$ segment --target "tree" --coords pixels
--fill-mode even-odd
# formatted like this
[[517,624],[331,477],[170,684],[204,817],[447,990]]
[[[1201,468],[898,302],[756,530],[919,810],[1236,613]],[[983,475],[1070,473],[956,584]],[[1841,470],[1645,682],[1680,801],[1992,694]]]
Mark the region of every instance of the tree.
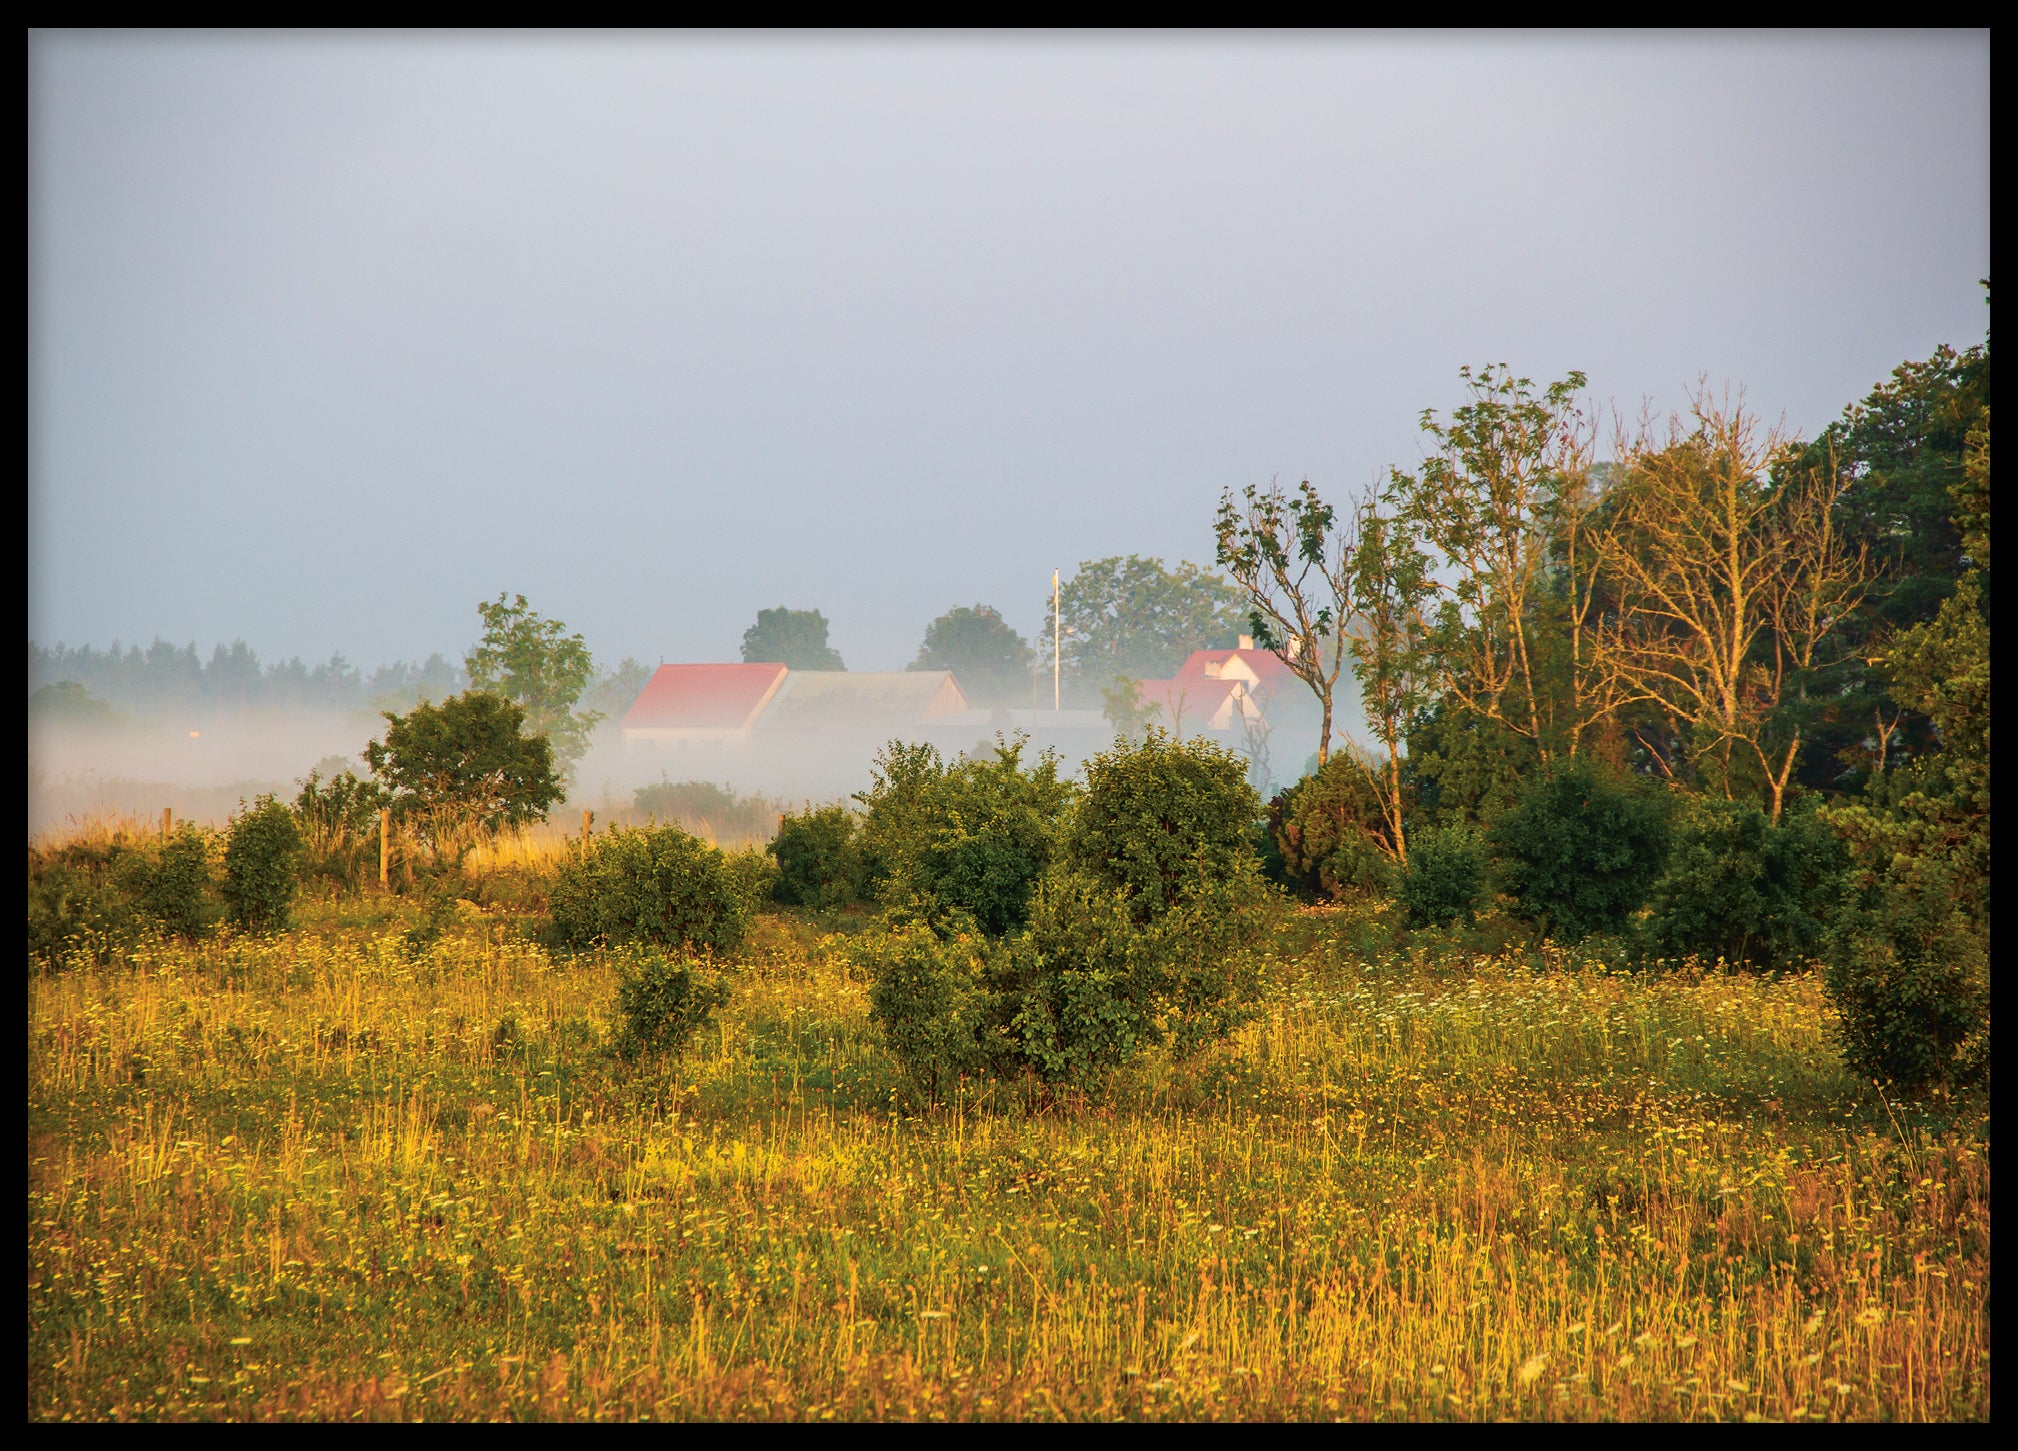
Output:
[[[1074,699],[1089,702],[1118,674],[1136,678],[1168,678],[1196,648],[1230,648],[1240,632],[1243,603],[1240,593],[1212,572],[1185,561],[1171,572],[1157,559],[1128,555],[1080,562],[1074,575],[1061,585],[1059,607],[1063,672],[1074,685]],[[1050,640],[1045,631],[1043,660],[1048,664]],[[1048,596],[1042,606],[1047,620],[1052,610]]]
[[[1439,688],[1465,710],[1528,739],[1545,764],[1559,753],[1575,757],[1585,733],[1614,709],[1616,692],[1606,687],[1614,659],[1593,609],[1594,557],[1584,544],[1594,430],[1575,400],[1586,376],[1576,371],[1541,391],[1503,365],[1459,371],[1472,397],[1445,421],[1426,409],[1420,423],[1434,445],[1417,474],[1392,470],[1386,496],[1408,531],[1441,554],[1445,568],[1432,577],[1437,599],[1426,643],[1439,664]],[[1565,668],[1551,671],[1550,649],[1556,641],[1568,646]]]
[[1433,665],[1424,643],[1423,606],[1433,591],[1429,562],[1402,521],[1381,514],[1373,497],[1364,497],[1358,505],[1352,543],[1344,562],[1354,608],[1347,631],[1365,718],[1385,757],[1376,764],[1354,748],[1353,759],[1367,772],[1380,797],[1395,861],[1407,865],[1408,841],[1404,818],[1405,790],[1404,749],[1410,725],[1430,703]]
[[497,695],[474,690],[433,705],[423,702],[404,717],[385,712],[385,740],[370,742],[363,754],[375,777],[390,792],[393,812],[411,824],[442,854],[457,861],[479,835],[540,820],[565,793],[554,769],[552,743],[544,736],[524,732],[526,713],[521,705]]
[[523,594],[508,600],[503,592],[496,601],[477,605],[485,626],[483,638],[466,656],[465,665],[472,691],[498,695],[522,706],[528,731],[546,737],[564,774],[569,775],[586,750],[589,733],[604,716],[596,711],[576,713],[572,710],[595,675],[594,662],[581,634],[568,635],[562,622],[546,619],[530,610]]
[[653,668],[627,656],[611,671],[598,677],[583,698],[583,703],[604,718],[619,717],[632,705],[654,674]]
[[1154,703],[1145,702],[1142,698],[1139,680],[1124,675],[1116,677],[1111,687],[1102,688],[1103,715],[1119,737],[1133,737],[1146,731],[1162,712]]
[[1910,1087],[1969,1082],[1987,1073],[1990,1049],[1990,627],[1984,583],[1990,567],[1990,417],[1985,405],[1971,434],[1967,468],[1951,489],[1952,520],[1967,566],[1932,619],[1900,634],[1881,660],[1896,698],[1931,721],[1939,749],[1897,770],[1875,774],[1862,799],[1826,809],[1824,815],[1843,836],[1851,854],[1850,892],[1830,936],[1825,983],[1839,1010],[1846,1054],[1853,1067]]
[[746,663],[781,663],[795,670],[842,671],[846,669],[841,657],[828,644],[829,622],[819,610],[793,610],[781,606],[774,609],[759,610],[755,624],[742,636],[741,657]]
[[1727,800],[1747,789],[1762,790],[1774,823],[1781,815],[1804,735],[1798,694],[1847,653],[1840,627],[1859,606],[1873,579],[1866,549],[1847,540],[1837,524],[1837,506],[1850,482],[1829,453],[1812,465],[1796,457],[1775,429],[1762,430],[1741,403],[1719,402],[1700,388],[1692,402],[1693,428],[1672,419],[1664,441],[1643,436],[1625,450],[1625,469],[1606,504],[1612,523],[1595,545],[1617,588],[1621,646],[1616,664],[1637,695],[1658,701],[1691,727],[1693,764]]
[[1306,479],[1292,496],[1273,483],[1264,491],[1249,484],[1237,501],[1231,490],[1223,492],[1216,520],[1217,561],[1228,569],[1245,598],[1255,644],[1272,651],[1317,697],[1321,715],[1317,760],[1320,770],[1329,759],[1335,688],[1344,664],[1347,641],[1345,626],[1352,612],[1350,559],[1354,546],[1346,531],[1338,529],[1336,514]]
[[970,703],[982,709],[1024,702],[1029,698],[1034,652],[1025,640],[990,606],[980,604],[955,608],[930,623],[917,657],[906,669],[914,671],[953,671]]

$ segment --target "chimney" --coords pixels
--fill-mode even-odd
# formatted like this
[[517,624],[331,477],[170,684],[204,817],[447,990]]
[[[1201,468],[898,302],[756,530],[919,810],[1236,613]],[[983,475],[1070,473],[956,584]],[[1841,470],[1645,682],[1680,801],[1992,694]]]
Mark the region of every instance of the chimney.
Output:
[[1238,649],[1245,651],[1251,651],[1254,647],[1254,643],[1252,635],[1238,635]]

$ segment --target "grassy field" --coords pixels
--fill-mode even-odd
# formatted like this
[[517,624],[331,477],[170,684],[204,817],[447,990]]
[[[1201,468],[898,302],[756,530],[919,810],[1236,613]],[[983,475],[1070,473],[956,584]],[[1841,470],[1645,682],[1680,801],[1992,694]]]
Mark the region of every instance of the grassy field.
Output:
[[1990,1123],[1981,1104],[1910,1113],[1843,1074],[1815,977],[1624,976],[1525,955],[1373,950],[1367,923],[1341,911],[1285,915],[1265,1014],[1233,1042],[1191,1063],[1151,1061],[1090,1103],[996,1087],[930,1108],[914,1100],[879,1043],[841,949],[859,920],[766,914],[731,971],[736,998],[678,1070],[625,1070],[603,1051],[614,980],[606,965],[552,962],[507,914],[473,909],[424,951],[401,946],[414,903],[368,895],[306,904],[286,937],[147,947],[116,968],[32,972],[29,983],[28,1402],[33,1419],[286,1418],[1987,1418],[1990,1413]]

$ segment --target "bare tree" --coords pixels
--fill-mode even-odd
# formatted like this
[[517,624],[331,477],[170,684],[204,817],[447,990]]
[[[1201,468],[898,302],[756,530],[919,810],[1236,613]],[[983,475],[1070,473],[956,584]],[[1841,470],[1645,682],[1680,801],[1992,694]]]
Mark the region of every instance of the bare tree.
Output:
[[1660,701],[1694,729],[1697,765],[1710,765],[1727,798],[1753,767],[1777,821],[1800,748],[1803,728],[1788,693],[1841,655],[1839,628],[1866,595],[1874,577],[1865,549],[1849,544],[1836,526],[1836,505],[1850,483],[1830,451],[1821,467],[1800,469],[1781,429],[1762,427],[1739,400],[1717,399],[1699,383],[1688,420],[1671,417],[1665,439],[1645,428],[1618,450],[1626,468],[1608,504],[1609,524],[1592,539],[1618,591],[1618,666],[1626,689]]

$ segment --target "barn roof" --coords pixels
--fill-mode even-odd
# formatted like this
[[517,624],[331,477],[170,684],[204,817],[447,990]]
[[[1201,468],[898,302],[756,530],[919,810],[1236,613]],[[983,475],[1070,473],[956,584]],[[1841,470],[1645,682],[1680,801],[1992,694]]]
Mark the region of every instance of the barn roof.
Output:
[[660,666],[622,718],[621,725],[626,729],[740,730],[749,728],[789,674],[783,663],[725,664],[666,664]]
[[865,672],[792,671],[759,722],[762,729],[878,730],[920,724],[969,710],[968,702],[949,671]]

